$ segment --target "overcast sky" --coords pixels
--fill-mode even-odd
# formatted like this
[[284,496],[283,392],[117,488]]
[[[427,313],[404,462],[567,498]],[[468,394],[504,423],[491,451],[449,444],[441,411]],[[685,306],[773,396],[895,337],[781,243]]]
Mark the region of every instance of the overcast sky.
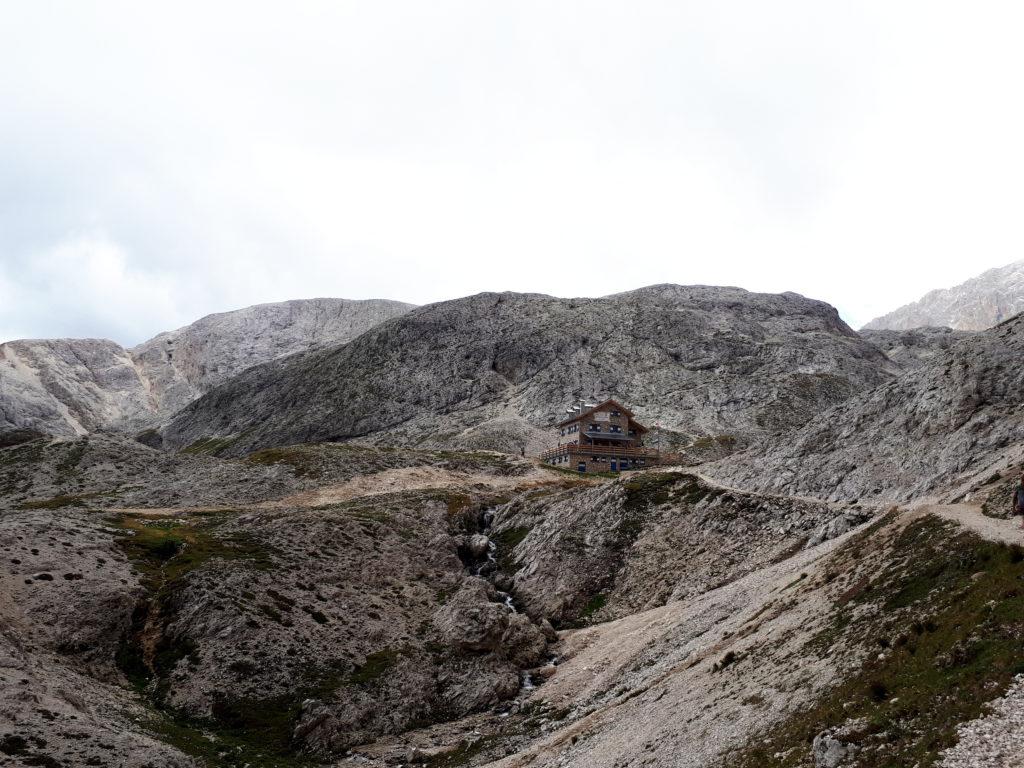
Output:
[[129,345],[207,314],[262,302],[306,297],[393,298],[422,304],[491,289],[599,296],[658,282],[728,284],[764,291],[793,291],[832,302],[854,327],[909,300],[1024,256],[1024,107],[1019,80],[1024,69],[1024,7],[1014,3],[878,2],[432,2],[126,3],[0,2],[0,338],[100,335]]

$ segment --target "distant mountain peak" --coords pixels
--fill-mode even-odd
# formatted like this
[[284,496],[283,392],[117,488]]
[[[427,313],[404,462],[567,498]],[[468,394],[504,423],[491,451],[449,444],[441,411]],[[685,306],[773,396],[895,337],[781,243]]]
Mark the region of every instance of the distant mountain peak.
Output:
[[919,300],[872,320],[864,326],[863,330],[907,330],[924,327],[945,327],[961,331],[978,331],[992,327],[1024,311],[1024,259],[1001,267],[995,268],[952,288],[931,290]]

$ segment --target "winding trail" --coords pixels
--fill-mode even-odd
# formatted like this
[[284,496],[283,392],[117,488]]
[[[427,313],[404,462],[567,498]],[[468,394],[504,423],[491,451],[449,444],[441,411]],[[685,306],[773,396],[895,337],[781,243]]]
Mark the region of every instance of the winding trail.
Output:
[[913,511],[932,515],[954,522],[988,540],[1012,544],[1024,544],[1024,529],[1016,520],[991,518],[983,514],[980,506],[971,504],[937,504],[921,506]]

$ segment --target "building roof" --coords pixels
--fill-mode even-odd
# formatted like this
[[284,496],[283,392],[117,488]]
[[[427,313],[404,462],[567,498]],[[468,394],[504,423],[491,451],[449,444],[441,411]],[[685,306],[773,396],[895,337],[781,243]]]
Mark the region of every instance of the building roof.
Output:
[[644,432],[648,431],[648,429],[636,421],[632,412],[616,400],[609,398],[593,407],[571,417],[557,424],[559,428],[576,422],[597,411],[603,410],[610,406],[615,406],[625,414],[639,431]]

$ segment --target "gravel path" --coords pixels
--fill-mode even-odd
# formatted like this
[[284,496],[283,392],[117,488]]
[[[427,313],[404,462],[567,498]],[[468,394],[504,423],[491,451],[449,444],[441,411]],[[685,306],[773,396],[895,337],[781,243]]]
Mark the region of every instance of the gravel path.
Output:
[[1024,530],[1016,519],[1006,520],[993,518],[983,515],[979,506],[968,504],[949,504],[947,505],[933,505],[921,507],[919,511],[923,513],[929,513],[957,523],[986,539],[1011,544],[1024,544]]
[[943,768],[1017,768],[1024,765],[1024,675],[1019,675],[1004,696],[991,704],[992,714],[963,724],[958,729],[958,744],[944,752],[939,765]]

